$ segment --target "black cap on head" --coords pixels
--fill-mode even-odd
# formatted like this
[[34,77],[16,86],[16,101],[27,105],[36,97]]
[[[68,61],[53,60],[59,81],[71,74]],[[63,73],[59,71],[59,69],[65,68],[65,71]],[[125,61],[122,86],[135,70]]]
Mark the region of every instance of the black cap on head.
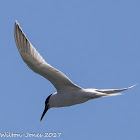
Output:
[[45,105],[48,105],[49,104],[49,100],[52,94],[50,95],[46,98]]

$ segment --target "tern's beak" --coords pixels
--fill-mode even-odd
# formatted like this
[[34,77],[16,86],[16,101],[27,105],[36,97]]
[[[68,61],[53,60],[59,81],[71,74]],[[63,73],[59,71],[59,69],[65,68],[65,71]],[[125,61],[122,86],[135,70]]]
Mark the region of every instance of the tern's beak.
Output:
[[45,106],[45,108],[41,118],[40,121],[41,122],[45,114],[49,108],[47,107],[49,106]]

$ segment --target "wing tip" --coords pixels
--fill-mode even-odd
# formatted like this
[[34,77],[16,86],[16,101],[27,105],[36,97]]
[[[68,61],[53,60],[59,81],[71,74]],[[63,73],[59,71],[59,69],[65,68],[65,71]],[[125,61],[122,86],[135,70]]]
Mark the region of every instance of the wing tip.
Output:
[[15,26],[19,26],[19,24],[17,20],[15,20]]
[[15,24],[14,32],[17,32],[15,31],[19,28],[19,24],[16,19]]
[[15,20],[15,23],[18,24],[18,22],[19,21]]
[[22,31],[22,30],[17,20],[15,20],[15,30],[18,29]]
[[20,32],[24,35],[27,40],[28,40],[26,36],[22,30],[22,29],[19,24],[17,20],[15,20],[15,28],[14,29],[15,35],[16,37],[16,32]]

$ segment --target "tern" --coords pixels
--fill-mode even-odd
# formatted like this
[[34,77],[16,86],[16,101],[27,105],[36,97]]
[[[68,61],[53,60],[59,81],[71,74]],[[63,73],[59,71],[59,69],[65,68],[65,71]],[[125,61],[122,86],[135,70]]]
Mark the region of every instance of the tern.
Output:
[[87,101],[95,98],[120,95],[122,94],[118,92],[120,92],[129,89],[135,86],[136,85],[127,88],[117,89],[97,89],[91,88],[85,89],[80,87],[75,84],[65,75],[60,71],[56,69],[46,62],[33,46],[27,38],[23,31],[22,30],[18,22],[17,21],[15,22],[14,35],[16,44],[20,54],[25,63],[29,66],[28,67],[36,73],[39,74],[49,80],[53,85],[56,89],[58,91],[48,96],[45,101],[45,108],[41,117],[40,122],[41,122],[47,110],[53,107],[63,107],[70,106],[83,103]]

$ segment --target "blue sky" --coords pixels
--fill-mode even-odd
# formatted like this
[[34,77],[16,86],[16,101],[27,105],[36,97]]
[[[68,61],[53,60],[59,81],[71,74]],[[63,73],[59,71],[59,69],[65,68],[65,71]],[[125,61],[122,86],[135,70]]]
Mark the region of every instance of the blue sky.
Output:
[[[16,0],[3,0],[0,5],[0,40],[1,53],[0,58],[1,68],[0,79],[1,85],[0,92],[1,96],[0,101],[0,134],[5,132],[25,134],[29,133],[42,134],[49,132],[61,133],[61,137],[51,138],[46,138],[59,140],[64,139],[68,140],[75,139],[86,140],[84,139],[107,140],[125,140],[140,139],[140,92],[140,85],[137,86],[132,89],[125,91],[123,96],[103,98],[92,100],[82,104],[69,107],[55,109],[50,109],[45,116],[41,124],[39,120],[43,112],[45,100],[48,96],[56,91],[52,84],[44,78],[31,71],[22,60],[16,46],[14,39],[14,22],[17,20],[28,38],[47,62],[64,73],[76,84],[84,88],[122,88],[130,86],[137,83],[140,84],[140,17],[139,19],[140,9],[140,1],[136,0],[119,0],[115,1],[109,0],[73,0],[69,1],[65,0],[44,0],[40,1],[26,0],[22,1]],[[15,139],[46,139],[45,137],[39,138],[19,137]],[[11,140],[16,138],[10,138]]]

